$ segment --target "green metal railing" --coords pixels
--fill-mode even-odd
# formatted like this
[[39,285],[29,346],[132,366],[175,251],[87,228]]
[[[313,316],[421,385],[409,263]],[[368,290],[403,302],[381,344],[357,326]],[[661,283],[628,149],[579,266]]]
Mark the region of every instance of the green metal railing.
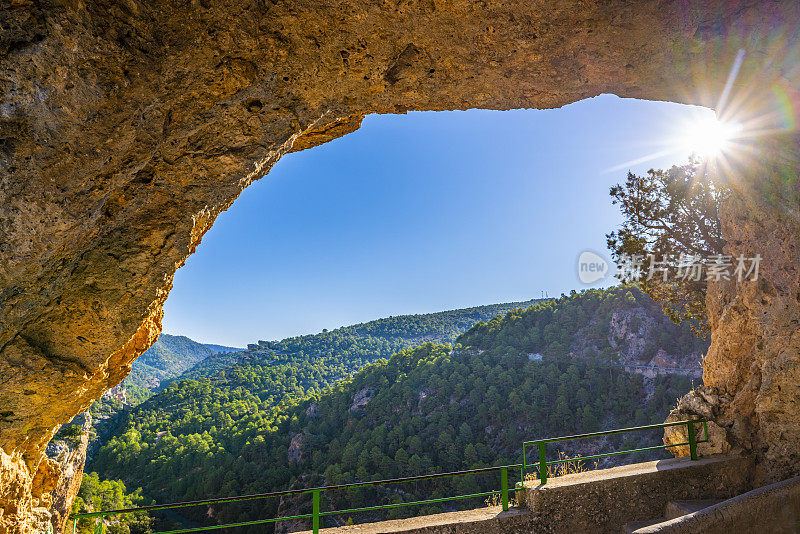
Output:
[[[689,445],[691,460],[697,460],[697,444],[709,441],[706,420],[700,419],[673,422],[524,442],[522,463],[518,464],[383,480],[248,495],[132,508],[73,514],[73,534],[76,533],[78,519],[96,518],[94,534],[104,534],[106,516],[185,508],[204,505],[247,501],[304,494],[312,494],[312,512],[291,516],[217,525],[186,528],[159,532],[154,534],[177,534],[265,524],[290,520],[311,518],[313,534],[318,534],[322,517],[339,514],[348,514],[411,506],[415,506],[474,498],[489,497],[499,495],[503,511],[509,508],[509,490],[508,475],[509,469],[520,469],[520,486],[524,483],[527,467],[537,467],[541,484],[547,483],[547,466],[624,454]],[[500,471],[500,489],[470,494],[416,501],[328,511],[321,511],[321,492],[435,479]],[[687,424],[688,442],[647,447],[594,455],[547,461],[545,455],[545,446],[549,443],[581,439],[639,431],[665,428]],[[528,465],[526,446],[536,445],[540,461]],[[702,424],[705,434],[704,440],[697,440],[695,424]]]
[[[520,468],[522,464],[515,464],[452,472],[374,481],[353,483],[296,490],[292,490],[186,502],[75,514],[71,516],[73,523],[73,534],[76,533],[78,520],[85,518],[96,518],[94,534],[104,534],[105,517],[123,514],[185,508],[204,505],[247,501],[303,494],[312,494],[312,512],[286,517],[273,518],[219,525],[205,526],[158,532],[154,534],[176,534],[264,524],[290,520],[312,518],[312,533],[317,534],[320,528],[320,519],[325,516],[340,514],[347,514],[429,504],[499,495],[503,511],[509,508],[509,495],[508,470]],[[500,471],[500,489],[491,491],[425,500],[329,511],[321,511],[320,505],[322,492],[327,491],[400,483],[493,472]]]
[[[689,446],[691,460],[698,460],[697,444],[708,442],[707,420],[701,419],[687,420],[605,431],[537,440],[524,442],[522,455],[521,478],[524,482],[526,470],[530,467],[537,467],[541,484],[546,484],[548,476],[548,466],[600,458],[611,456],[683,446]],[[550,461],[546,461],[546,445],[549,443],[582,439],[640,431],[664,428],[682,425],[687,425],[688,441],[669,445],[662,445],[646,447],[580,457],[566,458]],[[531,464],[527,464],[527,454],[526,447],[535,445],[538,452],[538,462]],[[695,424],[702,424],[704,431],[704,439],[697,441]]]

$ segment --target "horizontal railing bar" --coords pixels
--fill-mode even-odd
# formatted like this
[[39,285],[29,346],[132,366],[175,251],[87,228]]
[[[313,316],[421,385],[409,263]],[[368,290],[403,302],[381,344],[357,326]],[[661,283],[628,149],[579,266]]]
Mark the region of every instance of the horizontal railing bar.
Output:
[[157,532],[153,534],[175,534],[193,532],[205,531],[226,528],[231,528],[276,522],[278,521],[298,519],[309,518],[314,514],[304,514],[290,517],[275,518],[245,522],[236,523],[221,525],[217,525],[176,530]]
[[467,470],[382,480],[352,483],[303,489],[264,493],[197,501],[191,501],[158,505],[153,505],[141,507],[93,512],[71,515],[72,519],[94,517],[106,515],[129,513],[141,511],[153,511],[211,504],[225,503],[301,494],[316,491],[326,491],[389,484],[432,479],[488,472],[498,471],[504,468],[511,469],[519,468],[523,464],[512,464],[510,465],[497,466]]
[[[503,490],[492,491],[466,495],[402,503],[398,503],[368,507],[323,512],[318,515],[322,516],[355,513],[360,512],[427,504],[463,499],[483,497],[494,495],[501,494]],[[153,534],[176,534],[246,526],[289,520],[309,518],[314,514],[303,514],[294,516],[227,524],[158,532]]]
[[[577,457],[550,461],[546,461],[547,465],[552,465],[577,461],[606,457],[616,455],[630,454],[636,452],[640,452],[682,446],[687,446],[691,444],[688,442],[681,443],[677,443],[668,445],[661,445],[621,451],[593,455],[589,456]],[[696,441],[697,444],[709,442],[707,440]],[[537,467],[538,463],[536,464],[530,464],[530,467]]]
[[689,420],[664,423],[619,429],[567,436],[528,441],[524,442],[524,445],[529,445],[543,443],[548,443],[572,440],[609,435],[617,434],[636,431],[656,429],[693,423],[697,424],[705,422],[700,418],[699,420]]
[[576,461],[593,459],[606,457],[616,455],[630,454],[636,452],[650,451],[652,450],[665,449],[669,446],[663,445],[655,446],[608,453],[599,454],[588,456],[556,460],[547,462],[548,465],[552,465]]
[[357,508],[324,512],[322,512],[318,515],[322,516],[360,512],[401,507],[406,506],[412,506],[442,502],[463,499],[483,497],[493,495],[501,494],[503,490],[495,490],[492,491],[474,494],[418,501],[403,503],[397,503],[385,505],[380,505],[371,507]]

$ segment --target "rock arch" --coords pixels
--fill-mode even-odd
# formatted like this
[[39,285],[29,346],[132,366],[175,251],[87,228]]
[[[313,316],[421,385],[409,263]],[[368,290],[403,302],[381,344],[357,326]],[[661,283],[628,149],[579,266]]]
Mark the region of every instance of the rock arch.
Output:
[[[0,532],[26,532],[46,484],[42,450],[56,428],[126,376],[133,360],[151,344],[160,329],[161,309],[176,271],[214,221],[249,183],[266,173],[284,153],[314,146],[355,130],[367,113],[402,113],[408,110],[551,108],[603,93],[716,106],[738,49],[747,51],[733,94],[738,111],[771,117],[776,95],[800,86],[796,45],[800,10],[794,1],[706,0],[578,0],[379,0],[371,3],[358,0],[150,0],[10,0],[0,6],[0,329]],[[741,189],[726,211],[726,234],[732,244],[767,255],[759,286],[716,285],[709,299],[715,333],[705,372],[705,382],[720,389],[710,408],[736,441],[758,454],[765,480],[797,471],[797,401],[800,301],[796,185],[798,150],[793,132],[757,139],[750,157],[731,170]]]

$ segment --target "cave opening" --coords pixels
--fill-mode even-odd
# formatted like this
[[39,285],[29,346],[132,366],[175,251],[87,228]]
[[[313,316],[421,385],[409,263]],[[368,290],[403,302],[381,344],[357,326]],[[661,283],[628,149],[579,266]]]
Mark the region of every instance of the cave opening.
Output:
[[368,116],[359,130],[324,145],[286,155],[264,178],[252,184],[216,222],[185,266],[179,270],[165,307],[164,332],[240,348],[258,339],[281,339],[388,316],[438,311],[503,301],[520,301],[604,284],[583,285],[574,271],[578,254],[587,249],[609,256],[604,237],[620,223],[618,211],[610,205],[609,187],[623,181],[627,173],[682,164],[708,140],[708,131],[693,131],[692,125],[708,126],[715,113],[702,107],[603,95],[553,110],[430,112]]
[[798,318],[797,237],[797,2],[671,2],[543,4],[533,12],[529,3],[459,3],[343,4],[265,3],[180,6],[134,2],[113,13],[91,0],[52,8],[24,1],[1,13],[11,21],[11,34],[0,35],[3,104],[0,124],[2,141],[3,293],[0,370],[1,375],[0,532],[29,532],[46,519],[47,485],[56,474],[44,457],[44,446],[58,427],[127,375],[132,361],[154,342],[161,328],[161,311],[176,269],[189,257],[218,214],[287,152],[315,146],[357,129],[363,115],[416,110],[550,108],[603,93],[715,106],[738,50],[748,50],[737,85],[764,110],[763,102],[779,100],[787,126],[752,143],[749,160],[735,172],[743,191],[725,207],[725,236],[742,246],[768,252],[758,288],[718,283],[709,300],[715,335],[704,380],[715,386],[688,400],[692,410],[712,413],[732,442],[744,446],[757,460],[756,481],[775,481],[797,473],[798,426],[788,391],[796,391],[799,347],[794,331]]
[[[244,370],[271,361],[277,344],[376,319],[508,303],[529,303],[535,299],[617,284],[611,275],[586,283],[581,281],[576,263],[582,251],[593,250],[609,257],[604,235],[620,224],[619,215],[610,203],[609,188],[624,180],[626,173],[683,164],[708,138],[694,136],[693,124],[707,128],[715,113],[707,108],[602,95],[555,110],[432,112],[368,116],[358,131],[320,146],[286,155],[268,174],[248,188],[204,236],[202,244],[178,272],[165,308],[164,333],[171,344],[182,336],[233,355],[216,367],[210,364],[211,357],[171,377],[154,374],[149,367],[159,360],[150,350],[134,363],[127,390],[117,388],[105,397],[137,404],[157,392],[151,406],[183,407],[189,401],[178,381],[208,378],[212,387],[229,388],[239,371],[222,369],[233,362]],[[136,434],[112,435],[106,450],[98,444],[88,469],[101,468],[101,478],[89,482],[100,484],[105,473],[119,472],[108,452],[131,460],[174,439],[182,451],[193,448],[194,439],[182,431],[145,428],[137,423]],[[678,385],[650,376],[642,379],[651,396],[658,387],[682,395],[699,376],[698,352],[679,362],[660,356],[661,372],[686,371]],[[203,439],[221,429],[248,419],[252,412],[225,403],[212,432],[204,427]],[[354,395],[351,412],[369,403],[377,391],[365,386]],[[294,431],[288,454],[301,462],[302,433]],[[205,465],[203,458],[186,453],[195,468]],[[542,353],[526,354],[527,362],[542,362]],[[623,328],[640,329],[641,318],[634,319]],[[617,363],[602,368],[611,377]],[[142,441],[142,450],[124,441]],[[652,432],[646,438],[658,442],[660,436]],[[180,392],[181,403],[167,387]],[[214,454],[214,443],[210,443],[206,454]],[[668,414],[657,412],[658,422]]]

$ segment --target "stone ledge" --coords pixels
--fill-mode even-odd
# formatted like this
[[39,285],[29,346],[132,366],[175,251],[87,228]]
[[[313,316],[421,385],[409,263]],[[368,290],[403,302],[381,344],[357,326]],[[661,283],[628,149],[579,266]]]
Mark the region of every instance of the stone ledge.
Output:
[[736,532],[768,532],[772,534],[796,533],[800,527],[800,476],[759,488],[690,514],[641,529],[636,530],[634,534],[728,534]]
[[[395,520],[340,527],[324,528],[319,531],[324,534],[397,534],[401,533],[414,534],[477,534],[503,532],[527,532],[531,525],[530,521],[531,515],[530,511],[524,508],[512,508],[505,512],[498,506],[456,512],[452,512]],[[310,530],[299,534],[311,534]]]
[[537,533],[558,532],[606,532],[619,531],[626,522],[663,517],[666,504],[672,500],[727,499],[745,492],[751,488],[748,474],[753,466],[750,459],[733,455],[702,458],[696,461],[680,458],[636,464],[587,472],[550,479],[544,487],[535,483],[526,483],[522,501],[532,512]]
[[498,506],[397,520],[321,529],[324,534],[477,534],[502,532],[523,534],[564,533],[600,533],[620,531],[625,523],[635,520],[663,517],[666,505],[670,500],[726,499],[750,490],[748,474],[753,464],[748,458],[730,455],[702,458],[696,461],[680,458],[629,465],[552,478],[545,486],[527,482],[521,496],[522,507],[503,512]]

